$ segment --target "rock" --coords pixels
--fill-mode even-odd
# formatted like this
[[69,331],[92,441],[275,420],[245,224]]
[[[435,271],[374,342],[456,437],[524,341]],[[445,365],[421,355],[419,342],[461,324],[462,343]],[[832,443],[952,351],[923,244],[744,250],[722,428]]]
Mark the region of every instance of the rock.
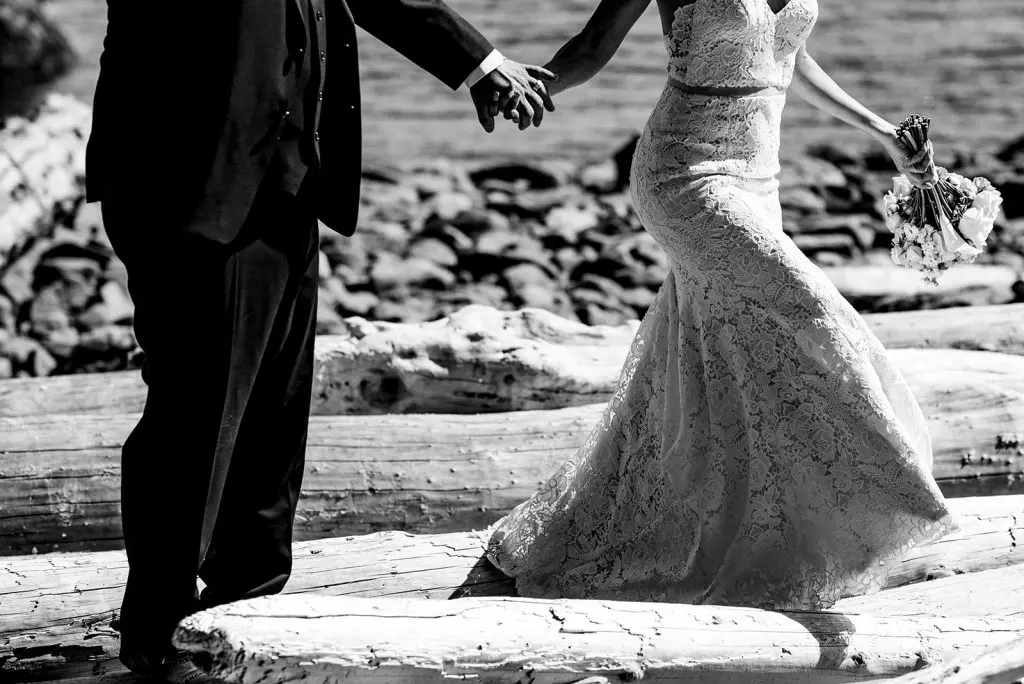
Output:
[[317,303],[316,330],[316,335],[327,335],[340,334],[344,332],[345,328],[344,320],[335,310],[333,304],[333,298],[321,288]]
[[[438,220],[428,222],[423,231],[417,238],[422,239],[435,239],[443,243],[458,255],[467,255],[472,253],[474,242],[470,237],[456,226]],[[472,234],[478,234],[487,228],[480,230],[474,230]]]
[[1020,217],[1024,217],[1024,175],[1009,178],[999,180],[998,185],[994,179],[993,181],[1003,198],[1002,210],[1007,219],[1015,219]]
[[1004,145],[994,156],[1001,161],[1010,164],[1015,163],[1017,158],[1024,156],[1024,135],[1021,136]]
[[514,294],[527,287],[533,286],[544,288],[557,288],[557,283],[546,269],[532,263],[520,263],[503,270],[502,276],[507,285],[509,291]]
[[62,294],[60,285],[55,283],[42,289],[29,303],[27,318],[28,331],[40,338],[44,338],[53,332],[65,328],[71,327],[71,318]]
[[[361,203],[363,207],[359,215],[367,221],[391,223],[412,223],[422,215],[423,211],[419,194],[414,188],[404,185],[378,182],[366,181],[364,175],[364,181],[361,188]],[[362,226],[363,219],[359,221]]]
[[5,332],[12,335],[16,329],[16,323],[15,306],[9,297],[0,294],[0,336]]
[[[883,224],[867,214],[826,215],[820,215],[808,216],[800,220],[797,233],[822,235],[829,233],[843,234],[849,236],[851,245],[863,250],[871,249],[879,233],[889,234]],[[841,242],[846,245],[846,240]]]
[[566,244],[577,244],[582,233],[595,229],[600,224],[601,218],[594,209],[566,206],[552,208],[545,218],[545,225],[548,230],[547,236],[554,235]]
[[475,267],[482,269],[491,267],[487,259],[502,265],[524,262],[535,264],[554,276],[558,271],[551,259],[550,254],[538,239],[526,234],[495,231],[491,231],[478,237],[474,251]]
[[0,356],[0,380],[6,380],[14,377],[14,372],[13,365],[10,359]]
[[459,264],[459,254],[449,245],[437,238],[429,237],[415,239],[409,248],[408,256],[412,258],[418,258],[427,260],[446,268],[453,268]]
[[399,181],[413,186],[423,197],[430,197],[441,192],[456,192],[471,195],[475,194],[476,189],[470,178],[464,165],[448,159],[437,159],[428,161],[416,161],[401,164],[402,176]]
[[657,291],[644,287],[635,287],[624,289],[622,295],[622,301],[632,307],[636,312],[638,317],[642,317],[653,303],[657,295]]
[[70,44],[61,31],[42,11],[41,3],[35,0],[3,0],[0,4],[0,104],[3,108],[0,114],[5,115],[16,113],[28,105],[33,98],[35,87],[48,82],[67,72],[75,62],[75,54]]
[[793,241],[801,251],[810,256],[820,251],[827,251],[832,254],[841,255],[848,259],[858,254],[860,250],[854,238],[849,233],[838,232],[836,233],[799,233],[793,236]]
[[828,142],[811,145],[807,150],[808,155],[828,162],[837,167],[860,167],[863,163],[863,154],[855,147],[834,142]]
[[[811,259],[820,267],[839,267],[849,262],[849,258],[839,253],[826,250],[819,250],[810,255]],[[888,252],[885,257],[888,259]]]
[[427,205],[427,208],[436,216],[445,221],[451,221],[464,212],[469,211],[475,208],[475,202],[473,198],[467,194],[454,192],[442,192],[433,197]]
[[801,213],[823,213],[826,209],[826,200],[806,186],[786,186],[779,189],[780,203],[784,209],[795,210]]
[[0,271],[0,286],[6,294],[15,304],[20,306],[31,299],[34,293],[33,284],[33,276],[40,257],[51,247],[51,242],[44,238],[37,240],[4,269]]
[[375,247],[392,252],[392,248],[403,249],[408,238],[407,232],[398,224],[374,224],[370,226],[363,226],[353,235],[347,238],[342,238],[336,234],[328,239],[321,239],[321,251],[327,258],[333,274],[337,274],[338,266],[344,266],[356,273],[365,272],[369,266],[368,242],[373,242]]
[[451,290],[439,293],[438,298],[442,304],[446,315],[465,306],[474,304],[490,306],[499,309],[506,309],[511,306],[508,300],[508,292],[505,287],[490,283],[477,283],[471,282],[458,284]]
[[623,309],[617,310],[608,309],[598,304],[592,302],[588,302],[581,305],[577,305],[577,313],[581,321],[588,325],[607,325],[616,326],[628,323],[636,318],[634,312]]
[[[406,250],[411,238],[410,230],[401,223],[390,221],[370,221],[365,223],[360,223],[356,233],[365,251],[359,255],[353,255],[353,260],[342,260],[334,263],[345,263],[355,269],[359,269],[358,263],[365,268],[369,261],[368,255],[382,252],[401,253]],[[363,256],[366,260],[362,261]]]
[[91,125],[91,109],[74,98],[53,94],[27,118],[12,117],[0,123],[0,205],[0,271],[12,256],[21,253],[32,241],[48,237],[62,216],[66,216],[81,199],[84,192],[84,151]]
[[568,185],[544,190],[529,190],[510,195],[504,204],[490,203],[490,208],[502,211],[504,213],[539,218],[553,208],[574,201],[579,201],[583,196],[579,187]]
[[100,301],[94,304],[76,318],[75,322],[77,326],[86,330],[90,329],[131,322],[134,315],[134,306],[124,287],[118,281],[108,281],[99,287]]
[[847,182],[846,176],[834,165],[822,159],[808,156],[798,156],[783,164],[780,176],[780,187],[796,186],[841,188],[846,186]]
[[45,349],[55,357],[65,359],[71,356],[80,342],[80,334],[78,330],[68,325],[54,330],[40,337],[42,343]]
[[130,325],[107,325],[82,333],[79,342],[79,348],[96,352],[109,352],[113,351],[126,352],[134,350],[137,344],[133,329]]
[[343,315],[348,316],[365,316],[369,314],[371,310],[379,304],[380,300],[377,294],[369,291],[362,290],[358,291],[349,291],[346,296],[338,301],[338,308]]
[[484,167],[469,173],[469,177],[478,188],[490,181],[496,181],[509,184],[516,188],[517,184],[524,186],[524,189],[540,190],[554,188],[565,184],[569,178],[564,169],[549,167],[536,163],[511,163]]
[[515,290],[513,301],[517,308],[536,308],[551,312],[572,321],[578,321],[573,302],[569,294],[557,287],[547,287],[540,285],[525,285]]
[[617,163],[612,159],[598,163],[585,165],[581,168],[576,177],[576,181],[589,192],[607,193],[615,191],[619,186],[619,173]]
[[375,319],[380,321],[413,323],[431,321],[441,317],[440,309],[435,299],[431,297],[413,296],[404,299],[400,302],[389,300],[382,300],[374,309],[373,313]]
[[42,377],[49,376],[56,367],[57,363],[45,348],[38,341],[22,336],[10,338],[3,348],[3,355],[11,361],[15,377]]
[[631,169],[634,154],[640,135],[635,135],[613,155],[613,159],[616,169],[616,174],[617,178],[616,189],[621,189],[629,186]]
[[377,254],[377,260],[371,268],[370,277],[377,291],[385,291],[415,285],[429,289],[441,290],[446,289],[455,283],[455,277],[451,272],[431,261],[421,258],[401,259],[385,252]]

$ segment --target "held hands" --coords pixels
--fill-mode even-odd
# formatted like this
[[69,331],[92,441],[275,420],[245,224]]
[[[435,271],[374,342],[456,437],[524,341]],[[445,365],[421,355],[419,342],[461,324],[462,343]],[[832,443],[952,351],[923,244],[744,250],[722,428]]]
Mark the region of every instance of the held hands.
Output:
[[545,110],[554,112],[555,107],[547,88],[547,83],[556,80],[556,75],[542,67],[522,64],[506,59],[503,63],[475,84],[470,91],[482,127],[488,132],[494,131],[494,119],[501,112],[505,119],[517,123],[520,130],[525,130],[532,122],[536,127],[541,125]]
[[921,188],[931,188],[938,180],[938,174],[934,160],[932,143],[929,139],[923,148],[915,154],[911,154],[903,141],[894,132],[883,137],[881,142],[893,160],[899,172],[907,177],[912,184]]

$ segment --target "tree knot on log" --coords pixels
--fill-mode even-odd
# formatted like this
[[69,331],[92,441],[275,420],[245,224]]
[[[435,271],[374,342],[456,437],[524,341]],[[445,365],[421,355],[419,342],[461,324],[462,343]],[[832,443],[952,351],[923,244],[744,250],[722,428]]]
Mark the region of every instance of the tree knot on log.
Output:
[[386,411],[391,410],[408,395],[407,387],[399,375],[391,371],[374,369],[370,371],[367,377],[364,377],[360,383],[360,394],[367,404],[376,409]]

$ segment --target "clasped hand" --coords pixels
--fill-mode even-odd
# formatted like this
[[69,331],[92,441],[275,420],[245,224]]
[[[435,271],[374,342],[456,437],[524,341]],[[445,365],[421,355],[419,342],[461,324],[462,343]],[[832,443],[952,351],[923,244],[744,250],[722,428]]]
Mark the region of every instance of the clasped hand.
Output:
[[522,64],[506,59],[503,63],[475,84],[470,91],[482,127],[489,133],[494,130],[494,118],[503,113],[505,119],[517,123],[520,130],[524,130],[532,124],[540,127],[546,110],[552,112],[556,109],[545,84],[557,78],[555,74],[542,67]]
[[909,150],[904,142],[894,134],[881,141],[892,158],[899,172],[905,176],[914,186],[922,188],[931,188],[938,180],[938,172],[934,161],[932,141],[928,140],[923,148],[914,153]]

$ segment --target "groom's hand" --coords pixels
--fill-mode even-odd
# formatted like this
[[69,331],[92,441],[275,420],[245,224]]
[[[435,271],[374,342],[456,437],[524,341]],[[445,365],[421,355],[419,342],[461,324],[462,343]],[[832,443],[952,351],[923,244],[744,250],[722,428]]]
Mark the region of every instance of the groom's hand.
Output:
[[555,108],[545,83],[556,79],[555,74],[541,67],[522,64],[507,59],[471,88],[471,95],[477,110],[479,121],[486,132],[494,131],[494,119],[500,112],[507,119],[517,122],[520,130],[525,130],[532,122],[536,127],[541,125],[545,110],[553,112]]

